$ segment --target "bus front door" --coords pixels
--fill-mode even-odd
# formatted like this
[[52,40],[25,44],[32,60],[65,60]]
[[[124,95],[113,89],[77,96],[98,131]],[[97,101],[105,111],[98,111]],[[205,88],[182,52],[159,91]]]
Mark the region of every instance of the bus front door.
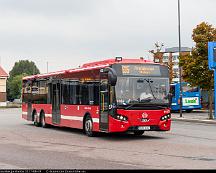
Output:
[[108,89],[109,91],[108,82],[107,80],[102,80],[100,87],[100,109],[99,126],[100,130],[103,131],[108,132],[109,124],[109,94]]
[[52,84],[52,123],[56,124],[60,124],[61,117],[60,112],[60,97],[61,99],[60,95],[61,91],[60,93],[60,82],[58,79],[57,81],[53,81]]

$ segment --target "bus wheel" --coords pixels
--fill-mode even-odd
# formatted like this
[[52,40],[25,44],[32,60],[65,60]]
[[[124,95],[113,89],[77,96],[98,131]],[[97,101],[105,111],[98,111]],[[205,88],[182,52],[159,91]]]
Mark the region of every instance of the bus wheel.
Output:
[[85,118],[84,127],[84,131],[87,136],[92,137],[94,136],[93,127],[93,122],[90,116],[88,116]]
[[133,131],[133,132],[135,136],[139,136],[143,135],[145,131],[143,130],[138,130],[140,131],[136,130],[138,131]]
[[40,127],[38,126],[40,125],[37,119],[37,116],[35,112],[34,117],[34,124],[36,127]]
[[41,124],[41,127],[46,128],[47,128],[48,125],[47,125],[45,121],[45,116],[43,112],[41,115],[41,122],[40,120]]

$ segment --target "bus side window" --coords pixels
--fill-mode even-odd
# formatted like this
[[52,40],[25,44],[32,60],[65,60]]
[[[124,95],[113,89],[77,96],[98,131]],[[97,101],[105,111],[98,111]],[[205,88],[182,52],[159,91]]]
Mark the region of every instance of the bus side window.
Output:
[[39,98],[39,82],[37,81],[33,81],[32,86],[32,103],[35,104],[40,103],[38,102]]
[[62,82],[61,86],[62,84],[62,90],[61,88],[62,95],[61,93],[62,97],[62,104],[69,104],[70,102],[70,93],[69,86],[69,82],[65,81],[66,82]]
[[41,80],[43,81],[39,81],[38,85],[39,84],[38,88],[39,86],[39,93],[38,91],[39,97],[38,95],[39,99],[38,97],[38,103],[43,104],[47,104],[47,81],[45,80]]
[[94,84],[94,100],[93,98],[94,102],[94,105],[99,105],[99,83],[95,83],[97,84]]
[[69,97],[70,101],[70,105],[71,103],[73,105],[78,103],[76,97],[76,92],[78,85],[74,82],[70,82],[70,88],[69,86],[70,94],[70,99]]
[[83,105],[88,105],[89,103],[89,98],[88,85],[86,84],[81,84],[80,87],[80,104]]
[[23,84],[22,88],[23,86],[22,93],[22,101],[25,103],[29,103],[27,102],[31,101],[31,81],[23,81]]
[[88,100],[89,104],[88,102],[89,105],[94,105],[94,90],[93,92],[94,88],[94,84],[88,84],[88,90],[89,96]]

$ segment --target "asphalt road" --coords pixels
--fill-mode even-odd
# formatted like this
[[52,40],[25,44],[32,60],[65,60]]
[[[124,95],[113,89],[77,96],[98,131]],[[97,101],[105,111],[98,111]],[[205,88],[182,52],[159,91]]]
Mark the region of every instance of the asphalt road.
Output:
[[181,122],[176,121],[172,123],[172,130],[168,132],[146,132],[142,137],[136,137],[131,134],[103,134],[98,137],[89,138],[82,133],[82,131],[74,129],[53,127],[45,129],[33,126],[32,123],[21,119],[21,109],[0,109],[0,168],[3,169],[87,169],[216,169],[216,125],[208,124]]

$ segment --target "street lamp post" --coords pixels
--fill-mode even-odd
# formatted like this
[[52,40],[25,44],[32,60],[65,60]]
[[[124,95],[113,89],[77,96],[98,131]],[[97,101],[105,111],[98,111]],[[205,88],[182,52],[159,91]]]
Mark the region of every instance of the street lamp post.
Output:
[[48,67],[48,60],[47,63],[47,74],[49,72]]
[[[179,44],[179,58],[180,60],[181,50],[181,32],[180,28],[181,30],[180,25],[180,0],[178,0],[178,30]],[[182,75],[182,70],[179,62],[179,75],[180,89],[180,117],[182,117],[182,77],[181,79]]]

